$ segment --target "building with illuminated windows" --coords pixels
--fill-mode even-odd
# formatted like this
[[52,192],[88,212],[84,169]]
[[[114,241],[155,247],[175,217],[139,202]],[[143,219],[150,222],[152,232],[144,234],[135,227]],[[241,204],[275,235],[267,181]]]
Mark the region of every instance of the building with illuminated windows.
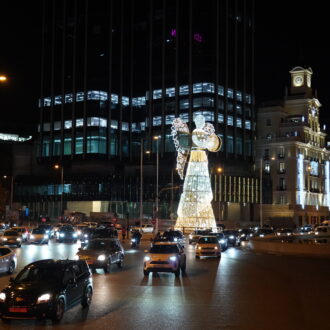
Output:
[[[172,205],[178,202],[180,190],[168,189],[181,183],[175,172],[175,151],[170,130],[174,117],[181,117],[192,130],[194,115],[201,114],[214,125],[223,142],[222,150],[210,158],[218,221],[231,218],[229,203],[237,203],[234,209],[239,222],[241,207],[256,201],[256,180],[251,178],[255,133],[254,94],[254,1],[212,1],[196,2],[191,0],[137,1],[44,1],[42,54],[41,91],[38,107],[40,119],[36,154],[39,166],[35,173],[21,178],[16,187],[15,199],[27,204],[37,213],[60,214],[59,205],[62,194],[64,201],[64,209],[83,211],[88,214],[92,211],[114,212],[139,217],[141,148],[143,148],[143,201],[150,204],[143,209],[152,215],[156,186],[156,153],[159,153],[159,182],[160,202],[165,201],[159,216],[168,219],[169,199]],[[53,170],[54,164],[62,164],[64,171],[64,184],[59,184],[59,174]],[[216,168],[224,169],[220,175]],[[244,194],[245,189],[254,193]]]
[[258,137],[256,145],[256,162],[259,172],[262,165],[261,175],[263,183],[263,200],[262,217],[264,222],[278,226],[312,224],[318,223],[329,217],[330,197],[330,153],[326,148],[326,138],[325,127],[321,127],[319,116],[321,109],[321,104],[314,94],[312,87],[312,68],[295,67],[290,71],[291,79],[291,85],[289,93],[280,101],[266,103],[258,109],[257,125],[258,129]]

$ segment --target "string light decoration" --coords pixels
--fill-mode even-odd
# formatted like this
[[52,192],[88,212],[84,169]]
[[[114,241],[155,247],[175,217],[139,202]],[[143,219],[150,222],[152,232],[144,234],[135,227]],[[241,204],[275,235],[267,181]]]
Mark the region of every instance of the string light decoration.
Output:
[[[192,143],[189,152],[184,148],[180,142],[180,130],[187,134],[189,130],[187,126],[180,118],[176,118],[173,122],[172,127],[172,135],[175,147],[178,153],[177,162],[177,166],[181,171],[179,174],[182,180],[184,178],[183,192],[182,192],[177,212],[178,216],[175,227],[177,230],[190,229],[192,230],[198,228],[216,230],[216,224],[211,202],[213,198],[210,179],[206,150],[213,152],[217,152],[221,147],[221,139],[215,133],[213,125],[209,123],[205,123],[205,118],[201,115],[197,115],[194,120],[196,125],[196,129],[192,133],[190,137]],[[190,152],[190,157],[185,177],[184,174],[184,166]],[[183,163],[182,158],[185,158]]]

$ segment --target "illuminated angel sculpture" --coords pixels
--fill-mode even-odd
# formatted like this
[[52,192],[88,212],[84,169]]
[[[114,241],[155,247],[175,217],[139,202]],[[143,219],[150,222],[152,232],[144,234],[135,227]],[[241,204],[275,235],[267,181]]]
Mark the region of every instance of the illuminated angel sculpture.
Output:
[[[199,228],[217,228],[211,203],[213,197],[208,166],[208,161],[206,151],[217,152],[221,146],[221,140],[216,134],[212,124],[206,123],[203,115],[197,115],[194,120],[196,128],[190,136],[188,126],[180,118],[176,118],[172,124],[172,135],[175,146],[178,153],[177,158],[177,169],[181,179],[184,179],[183,191],[181,195],[177,212],[178,216],[175,228],[181,231],[183,227],[192,229]],[[190,153],[190,156],[187,168],[186,174],[184,177],[184,166]]]

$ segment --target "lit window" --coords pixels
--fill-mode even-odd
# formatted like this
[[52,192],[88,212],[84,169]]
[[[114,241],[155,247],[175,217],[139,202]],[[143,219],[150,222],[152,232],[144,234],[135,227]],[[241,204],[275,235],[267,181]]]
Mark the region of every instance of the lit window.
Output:
[[246,120],[245,123],[245,129],[250,130],[251,130],[251,121],[250,120]]
[[264,168],[264,172],[266,173],[270,173],[270,164],[269,163],[265,163]]
[[44,97],[44,106],[51,106],[51,98],[50,97],[46,97],[45,99]]
[[171,88],[166,88],[166,97],[174,97],[175,95],[175,88],[173,87]]
[[107,119],[102,118],[98,118],[100,119],[100,127],[107,127]]
[[43,126],[43,131],[45,132],[50,131],[50,123],[44,123]]
[[245,96],[245,102],[249,104],[251,104],[252,99],[251,101],[251,95],[247,94]]
[[105,101],[108,100],[108,93],[104,91],[99,91],[100,99],[101,101]]
[[203,86],[203,92],[210,93],[214,93],[214,84],[212,83],[206,83],[206,82],[202,84]]
[[198,93],[202,93],[203,87],[202,88],[202,83],[196,83],[194,84],[193,85],[193,92],[194,94]]
[[71,93],[69,94],[65,94],[65,103],[72,103],[73,101],[73,94]]
[[98,127],[100,123],[100,118],[98,117],[91,117],[87,118],[87,126],[96,126]]
[[84,92],[80,92],[76,93],[76,102],[79,102],[84,101]]
[[140,123],[141,131],[145,131],[146,126],[145,122],[142,122]]
[[237,118],[236,121],[236,127],[241,128],[242,128],[242,122],[241,118]]
[[122,97],[122,105],[124,106],[128,106],[129,104],[129,97],[123,96]]
[[224,122],[224,118],[223,114],[218,114],[218,121],[219,123],[223,123]]
[[160,89],[156,90],[154,90],[153,93],[153,99],[158,99],[162,98],[162,90]]
[[285,163],[284,162],[280,162],[279,165],[279,169],[280,173],[284,173],[285,171]]
[[180,86],[179,90],[179,94],[182,95],[188,95],[189,93],[189,86],[187,85],[183,85],[181,86]]
[[88,91],[87,94],[87,99],[90,100],[100,100],[100,92],[98,91]]
[[161,116],[156,116],[154,117],[153,118],[153,126],[161,126]]
[[59,121],[55,121],[54,124],[54,130],[60,130],[61,128],[61,122]]
[[228,116],[227,119],[227,125],[232,126],[233,126],[233,117],[232,116]]
[[236,113],[238,114],[242,114],[242,107],[240,105],[236,105]]
[[111,103],[116,104],[118,104],[118,95],[116,94],[111,94]]
[[118,129],[118,121],[116,120],[111,120],[111,128],[116,129]]
[[269,133],[266,135],[266,139],[271,140],[272,139],[272,135],[273,134]]
[[135,97],[137,98],[133,98],[132,101],[133,106],[142,106],[146,105],[146,98],[144,97]]
[[240,91],[236,91],[236,99],[241,102],[242,100],[242,93]]
[[68,120],[64,122],[64,129],[71,129],[72,127],[72,121],[70,120]]
[[224,96],[224,87],[220,85],[218,87],[218,95]]
[[141,132],[141,128],[140,123],[132,123],[132,132]]
[[188,109],[189,107],[189,103],[188,99],[183,99],[181,100],[180,101],[180,109]]
[[60,95],[58,96],[56,96],[55,99],[55,105],[63,104],[62,103],[62,96]]
[[175,120],[175,115],[166,115],[165,120],[165,124],[168,125],[172,125],[174,118]]
[[122,122],[122,130],[125,131],[129,131],[129,126],[128,122]]
[[233,99],[234,97],[234,93],[232,89],[228,88],[227,93],[227,97]]
[[84,123],[84,119],[82,118],[78,118],[80,119],[76,119],[76,127],[82,127]]
[[198,115],[202,115],[204,116],[206,121],[214,121],[214,113],[211,111],[198,111],[194,112],[194,118]]

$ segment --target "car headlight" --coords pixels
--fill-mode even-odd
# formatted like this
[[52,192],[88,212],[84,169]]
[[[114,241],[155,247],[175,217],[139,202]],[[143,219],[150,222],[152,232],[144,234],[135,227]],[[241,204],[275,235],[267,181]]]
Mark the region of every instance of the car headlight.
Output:
[[48,230],[46,230],[46,232],[48,235],[50,231]]
[[265,235],[264,234],[260,234],[259,237],[264,237]]
[[192,235],[190,233],[189,238],[190,239],[192,239]]
[[149,256],[145,256],[144,259],[144,261],[150,261],[151,258]]
[[79,256],[77,255],[75,255],[74,258],[74,260],[79,260]]
[[20,241],[21,241],[21,238],[18,238],[15,240]]
[[240,237],[245,237],[245,234],[241,234]]
[[66,235],[64,233],[60,233],[59,235],[60,237],[64,237]]
[[203,248],[200,246],[197,248],[200,250]]
[[34,235],[30,235],[30,239],[34,239],[36,237]]
[[73,237],[75,237],[76,239],[77,235],[76,233],[75,233],[73,233]]
[[231,239],[234,239],[234,236],[232,235],[228,237]]
[[49,293],[45,293],[47,294],[44,294],[38,297],[37,304],[48,302],[50,300],[51,296]]
[[316,233],[315,231],[315,235],[319,235],[319,234],[318,230]]
[[177,257],[176,256],[172,256],[168,259],[171,261],[176,261],[177,259]]
[[3,241],[7,241],[7,238],[3,237],[2,239]]
[[280,234],[282,233],[277,233],[278,236],[282,235]]
[[99,255],[97,259],[99,261],[104,261],[106,257],[104,256],[106,255]]
[[134,239],[131,239],[131,242],[136,242],[136,239],[132,238]]
[[174,241],[175,242],[179,241],[178,240],[175,236]]
[[81,231],[79,229],[77,233],[79,235],[81,235]]
[[220,242],[221,244],[225,244],[225,239],[221,239]]
[[44,237],[46,240],[49,236],[48,235],[44,235]]
[[252,237],[254,235],[252,233],[248,236]]
[[218,250],[218,247],[216,246],[213,248],[216,250]]
[[84,234],[84,237],[87,238],[89,236],[86,234]]
[[6,294],[3,292],[1,292],[0,295],[0,302],[5,302],[6,298]]
[[286,234],[289,236],[292,234],[289,232]]

